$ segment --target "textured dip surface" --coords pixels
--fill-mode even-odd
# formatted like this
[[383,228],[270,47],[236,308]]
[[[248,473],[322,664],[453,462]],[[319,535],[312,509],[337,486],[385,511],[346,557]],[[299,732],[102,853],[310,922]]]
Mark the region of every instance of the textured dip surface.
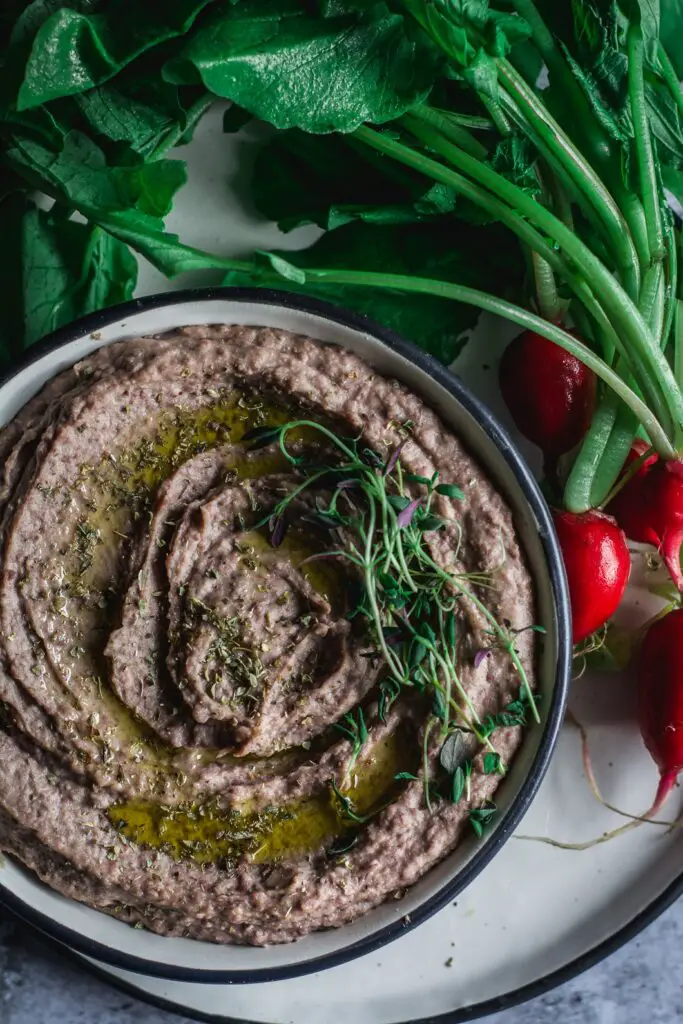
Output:
[[[291,503],[289,530],[274,547],[267,520],[275,504],[299,485],[302,472],[274,445],[249,441],[262,427],[301,418],[325,424],[385,465],[400,444],[400,487],[410,500],[417,477],[452,481],[462,494],[435,494],[431,510],[446,522],[424,536],[433,564],[470,581],[477,602],[462,596],[455,605],[458,683],[480,722],[497,715],[520,695],[520,678],[507,649],[495,640],[483,608],[505,625],[532,686],[537,641],[533,587],[507,506],[487,477],[437,415],[403,385],[378,375],[355,354],[280,330],[214,325],[109,345],[52,380],[0,434],[2,546],[0,598],[0,846],[58,891],[130,923],[163,934],[230,943],[274,944],[348,921],[401,894],[455,847],[472,824],[471,812],[489,805],[523,733],[504,713],[486,744],[471,731],[459,734],[465,788],[458,786],[441,749],[444,741],[433,695],[407,684],[396,699],[378,706],[385,666],[372,631],[349,597],[361,582],[353,564],[338,558],[313,558],[340,543],[316,514],[331,485],[324,478]],[[315,455],[317,442],[304,428],[292,441],[293,450]],[[495,747],[497,770],[484,758]]]

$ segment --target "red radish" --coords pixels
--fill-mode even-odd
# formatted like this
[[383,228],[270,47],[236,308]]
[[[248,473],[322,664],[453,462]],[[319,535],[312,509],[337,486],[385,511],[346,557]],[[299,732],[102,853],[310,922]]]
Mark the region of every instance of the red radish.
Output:
[[[653,452],[609,504],[608,510],[617,520],[630,540],[652,544],[660,551],[671,577],[679,590],[683,592],[683,574],[680,557],[683,540],[683,461],[677,459],[663,461]],[[638,441],[633,445],[626,463],[626,467],[643,454],[647,447],[644,442]]]
[[659,770],[660,777],[654,800],[650,808],[641,815],[633,815],[623,811],[603,799],[599,789],[592,768],[586,731],[569,711],[568,717],[580,730],[584,770],[592,791],[598,801],[610,809],[632,819],[629,823],[581,843],[564,842],[544,836],[520,836],[564,849],[581,851],[609,841],[649,821],[653,821],[670,794],[683,768],[683,606],[651,623],[647,630],[638,657],[638,716],[641,733],[646,746]]
[[638,661],[638,708],[640,728],[644,741],[660,772],[660,779],[654,803],[644,817],[653,817],[659,810],[671,791],[683,767],[683,608],[678,608],[652,624],[645,635]]
[[573,619],[573,642],[579,643],[604,624],[615,612],[626,588],[630,571],[630,559],[625,535],[612,517],[597,511],[576,514],[564,511],[554,511],[553,517],[567,572]]
[[502,357],[499,374],[501,391],[515,423],[523,435],[539,446],[549,459],[554,460],[577,445],[588,429],[594,408],[596,395],[596,379],[594,374],[574,356],[544,337],[531,331],[525,331],[513,340]]

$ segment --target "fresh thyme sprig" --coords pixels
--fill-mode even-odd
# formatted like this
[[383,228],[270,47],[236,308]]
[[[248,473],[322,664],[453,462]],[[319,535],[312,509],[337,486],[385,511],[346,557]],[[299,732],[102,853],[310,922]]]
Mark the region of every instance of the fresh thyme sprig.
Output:
[[[406,438],[392,451],[384,463],[374,450],[361,447],[359,440],[339,437],[331,429],[314,421],[301,419],[278,426],[262,426],[244,438],[258,447],[277,442],[284,457],[302,478],[259,525],[268,525],[272,545],[279,546],[284,539],[294,503],[316,484],[332,495],[326,500],[317,494],[314,508],[306,517],[335,535],[334,547],[307,559],[342,558],[358,569],[363,588],[349,615],[366,617],[373,640],[387,670],[380,684],[378,712],[380,720],[405,687],[432,697],[432,714],[423,738],[423,758],[427,761],[427,745],[437,723],[444,741],[455,728],[465,727],[493,754],[491,721],[482,722],[461,682],[458,669],[456,606],[462,601],[470,603],[483,617],[491,635],[491,645],[506,650],[520,679],[520,696],[536,720],[540,721],[523,664],[515,647],[516,633],[506,623],[501,624],[471,588],[490,584],[488,575],[452,572],[435,562],[425,544],[425,534],[453,525],[460,536],[458,520],[445,520],[431,509],[436,494],[460,501],[465,495],[455,483],[439,481],[439,475],[424,477],[403,473],[400,457]],[[335,454],[323,464],[317,450],[314,463],[288,447],[289,434],[299,431],[314,432]],[[350,739],[353,749],[350,765],[354,765],[368,733],[360,707],[336,726]],[[416,496],[406,491],[407,482],[422,492]],[[428,782],[425,778],[426,801],[430,806]]]
[[352,800],[339,789],[334,780],[330,780],[329,786],[337,802],[339,815],[346,820],[358,824],[364,824],[370,820],[374,815],[372,813],[366,814],[360,814],[355,809]]
[[352,744],[353,749],[351,758],[348,767],[348,772],[350,773],[368,737],[368,733],[363,711],[362,707],[356,707],[355,712],[351,711],[344,715],[343,719],[336,724],[335,728],[348,738]]

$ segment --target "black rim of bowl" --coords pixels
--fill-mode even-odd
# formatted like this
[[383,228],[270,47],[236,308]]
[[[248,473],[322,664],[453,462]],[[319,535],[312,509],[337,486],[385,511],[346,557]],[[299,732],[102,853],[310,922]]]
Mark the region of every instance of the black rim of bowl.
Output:
[[349,961],[379,948],[422,923],[454,899],[472,882],[506,842],[527,810],[547,770],[561,726],[569,685],[572,649],[570,608],[564,568],[549,509],[528,466],[491,412],[471,394],[459,378],[433,358],[382,325],[324,302],[270,289],[220,288],[183,290],[141,298],[87,316],[55,332],[31,348],[24,360],[2,379],[0,386],[6,386],[20,371],[67,344],[137,314],[168,306],[220,300],[284,307],[289,310],[311,314],[374,337],[432,377],[464,407],[499,450],[534,514],[546,559],[557,617],[557,663],[554,689],[539,747],[527,776],[491,839],[475,854],[467,865],[447,884],[410,914],[339,950],[286,966],[248,969],[207,969],[179,967],[129,954],[87,937],[29,906],[0,883],[0,899],[15,914],[51,938],[81,954],[117,968],[162,979],[200,983],[257,983],[303,976]]

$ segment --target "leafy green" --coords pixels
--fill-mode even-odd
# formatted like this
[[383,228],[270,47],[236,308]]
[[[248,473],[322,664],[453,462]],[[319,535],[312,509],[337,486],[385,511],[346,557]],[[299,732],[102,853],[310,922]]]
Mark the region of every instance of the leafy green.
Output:
[[[275,255],[293,268],[321,267],[399,273],[465,282],[475,286],[494,276],[500,289],[516,290],[520,287],[522,266],[514,248],[500,245],[501,234],[497,226],[477,228],[450,218],[450,230],[428,224],[379,225],[354,222],[325,235],[311,248],[299,253],[283,252]],[[370,288],[335,285],[293,279],[293,273],[285,271],[288,277],[278,282],[279,286],[301,294],[311,294],[367,315],[397,331],[446,363],[452,362],[464,345],[463,333],[474,326],[478,314],[472,308],[431,296],[376,291]],[[224,283],[235,285],[254,283],[254,274],[229,273]],[[262,283],[273,284],[272,276],[266,276]]]
[[441,765],[449,775],[453,775],[466,759],[467,751],[466,734],[460,729],[454,729],[445,740],[441,748],[439,757]]
[[71,131],[62,139],[58,150],[28,138],[16,136],[10,141],[5,154],[6,162],[35,186],[77,208],[98,209],[108,211],[138,209],[141,213],[156,217],[163,217],[170,211],[175,194],[186,181],[186,168],[182,161],[163,160],[129,166],[108,166],[102,150],[83,133]]
[[471,762],[468,761],[464,766],[458,766],[452,776],[450,798],[453,804],[458,803],[464,794],[467,782],[468,775],[471,774]]
[[36,107],[57,98],[84,92],[110,79],[137,57],[148,49],[187,32],[197,16],[211,0],[167,0],[163,3],[141,4],[132,0],[117,0],[72,4],[68,7],[43,0],[30,4],[18,27],[14,45],[24,47],[35,29],[16,104],[20,110]]
[[177,237],[164,231],[163,218],[170,209],[176,193],[187,177],[184,162],[163,159],[129,165],[109,165],[99,147],[83,133],[73,131],[60,138],[54,132],[50,147],[41,141],[15,135],[5,153],[6,164],[35,188],[39,188],[81,214],[92,224],[100,227],[141,254],[170,278],[187,270],[207,269],[225,266],[225,261],[182,244]]
[[445,484],[438,484],[435,488],[436,493],[449,497],[455,500],[464,500],[465,495],[461,488],[456,485],[444,483]]
[[669,91],[656,76],[651,73],[646,78],[649,123],[652,131],[658,141],[658,151],[662,159],[667,163],[680,164],[683,160],[683,114]]
[[424,36],[407,28],[403,17],[379,2],[324,19],[308,13],[305,6],[293,0],[244,0],[233,7],[219,7],[214,16],[190,38],[181,53],[165,67],[166,79],[180,83],[202,82],[210,91],[233,102],[279,128],[299,127],[311,132],[351,131],[367,120],[380,124],[397,117],[428,95],[442,58]]
[[137,276],[137,263],[128,248],[96,227],[68,220],[60,210],[47,212],[39,209],[23,195],[15,193],[0,203],[0,222],[4,244],[16,257],[5,262],[3,318],[0,330],[0,354],[4,363],[43,335],[85,314],[132,298]]
[[683,0],[662,0],[660,16],[660,40],[672,63],[678,76],[679,80],[683,80],[683,34],[682,30],[683,22]]
[[200,89],[181,90],[158,77],[140,78],[138,68],[134,66],[117,77],[115,81],[78,95],[71,100],[78,108],[84,129],[113,143],[125,143],[144,159],[155,157],[161,148],[165,149],[182,140],[209,106],[212,97]]
[[497,807],[491,800],[480,807],[470,811],[468,818],[471,826],[477,837],[481,837],[492,822],[493,817],[497,812]]
[[409,223],[450,212],[455,204],[455,195],[447,187],[425,181],[422,176],[383,159],[347,136],[320,137],[294,129],[274,134],[257,156],[252,183],[254,201],[264,215],[276,222],[286,232],[304,223],[314,223],[325,229],[333,229],[357,219],[376,224]]
[[128,245],[151,263],[155,268],[170,278],[189,271],[228,269],[234,262],[193,248],[182,243],[176,235],[165,231],[161,220],[135,210],[105,212],[85,208],[82,212],[93,222],[97,224],[113,236]]
[[503,769],[501,757],[497,752],[488,752],[484,755],[483,762],[483,769],[485,774],[493,774],[502,772]]
[[[38,187],[57,201],[53,228],[76,211],[87,220],[86,231],[103,232],[148,258],[170,276],[187,269],[224,268],[231,283],[274,285],[340,302],[394,327],[446,362],[456,354],[480,307],[542,334],[585,361],[640,421],[661,457],[672,458],[683,444],[683,343],[674,328],[677,232],[665,204],[664,186],[680,198],[683,167],[680,4],[645,0],[566,0],[556,5],[533,0],[274,0],[169,0],[167,8],[135,7],[132,0],[35,0],[23,10],[11,0],[0,14],[0,136],[3,142],[0,198]],[[165,231],[163,222],[186,175],[182,164],[162,159],[170,147],[187,138],[214,95],[233,100],[226,131],[259,116],[280,130],[256,163],[255,201],[285,229],[312,222],[327,232],[313,248],[296,255],[274,252],[239,262],[196,250]],[[566,485],[566,506],[578,512],[607,496],[629,439],[620,422],[612,433],[601,404]],[[417,533],[441,528],[443,522],[425,506],[400,522]],[[566,309],[581,333],[581,342],[555,322]],[[433,705],[437,721],[445,722],[442,698]],[[512,634],[505,643],[512,662],[517,655]],[[525,284],[521,306],[507,301]],[[541,64],[547,68],[549,85],[537,79]],[[409,593],[394,595],[406,607]]]

